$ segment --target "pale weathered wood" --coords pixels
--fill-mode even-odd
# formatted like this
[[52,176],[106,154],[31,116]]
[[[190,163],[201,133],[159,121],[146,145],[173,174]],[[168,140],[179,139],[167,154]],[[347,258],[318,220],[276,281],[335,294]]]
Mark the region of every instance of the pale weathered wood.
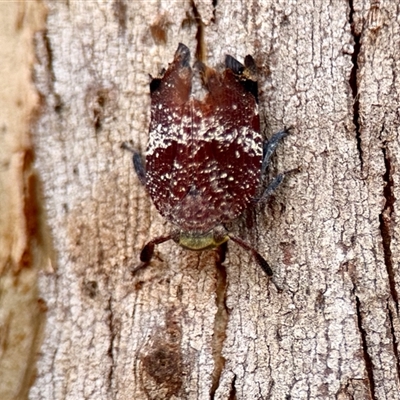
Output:
[[32,74],[35,57],[34,34],[45,26],[46,10],[43,5],[30,2],[0,2],[0,199],[0,400],[19,400],[26,399],[36,374],[36,357],[39,350],[45,317],[45,305],[39,297],[37,281],[38,271],[49,265],[51,252],[45,231],[37,194],[39,187],[37,177],[32,167],[33,161],[33,153],[30,127],[40,103],[40,99],[33,83]]
[[[211,2],[171,2],[117,2],[49,2],[48,30],[38,37],[35,82],[43,98],[42,115],[34,129],[38,170],[44,185],[45,203],[58,257],[57,272],[40,277],[40,288],[49,310],[38,375],[30,394],[31,399],[354,399],[397,399],[400,388],[398,351],[399,229],[396,225],[399,157],[399,11],[394,2],[367,2],[285,1]],[[197,48],[211,66],[221,62],[226,52],[240,59],[251,53],[260,67],[260,102],[266,137],[286,125],[294,125],[294,131],[277,150],[270,174],[299,167],[299,172],[290,174],[268,203],[233,226],[233,231],[253,243],[274,267],[276,283],[283,289],[280,293],[246,253],[231,243],[224,267],[217,267],[215,252],[189,253],[170,242],[160,245],[151,266],[133,278],[127,269],[136,263],[141,246],[150,238],[168,232],[169,227],[157,213],[132,169],[130,155],[120,149],[121,142],[131,139],[135,147],[145,150],[149,117],[148,73],[155,75],[171,60],[179,40],[195,51],[199,39],[204,45]]]

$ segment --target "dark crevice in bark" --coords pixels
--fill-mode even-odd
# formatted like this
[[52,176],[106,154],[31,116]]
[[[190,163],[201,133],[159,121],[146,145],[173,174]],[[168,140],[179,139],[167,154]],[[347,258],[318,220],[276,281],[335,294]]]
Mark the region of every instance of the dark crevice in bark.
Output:
[[362,320],[361,303],[358,297],[359,296],[355,296],[356,300],[357,320],[358,324],[358,328],[361,335],[363,355],[364,360],[367,374],[369,387],[372,399],[377,399],[375,392],[375,387],[374,378],[373,374],[374,368],[371,358],[368,351],[367,336],[365,329],[363,327]]
[[45,46],[47,55],[47,59],[46,68],[50,75],[52,84],[54,84],[55,80],[55,75],[53,67],[53,52],[47,30],[45,30],[43,34],[43,42]]
[[216,301],[217,311],[215,316],[213,336],[212,349],[214,364],[214,369],[212,375],[212,384],[210,392],[210,400],[214,399],[217,388],[218,389],[222,371],[225,366],[225,359],[222,355],[222,351],[226,336],[226,332],[229,316],[226,304],[227,278],[226,269],[222,262],[220,261],[224,259],[224,254],[220,254],[216,264],[216,269],[217,273],[216,278]]
[[[55,112],[58,113],[62,110],[62,105],[60,97],[55,91],[54,85],[56,80],[55,74],[53,66],[53,61],[54,56],[50,38],[49,38],[47,30],[44,30],[42,35],[36,38],[36,46],[38,46],[38,41],[44,47],[44,51],[40,55],[36,54],[40,63],[45,66],[46,73],[51,78],[47,80],[49,94],[40,94],[45,97],[45,101],[54,108]],[[52,100],[50,100],[49,93],[50,94],[53,95]]]
[[235,374],[231,383],[231,388],[229,394],[228,400],[235,400],[237,399],[236,394],[236,389],[235,385],[237,376]]
[[400,379],[400,362],[398,349],[396,339],[396,332],[394,326],[394,320],[390,306],[389,307],[389,303],[387,308],[389,317],[392,340],[393,352],[395,356],[396,360],[396,370],[399,381]]
[[394,204],[396,200],[393,194],[394,183],[392,173],[392,164],[386,148],[382,148],[385,164],[385,172],[383,176],[383,179],[385,183],[384,191],[385,203],[383,211],[379,216],[380,224],[380,230],[381,232],[385,263],[388,275],[390,289],[391,295],[396,305],[397,314],[399,312],[398,305],[398,293],[396,288],[395,275],[392,256],[391,245],[392,223],[392,217],[394,210]]
[[214,0],[212,1],[213,11],[213,17],[211,21],[211,22],[215,23],[216,19],[216,8],[218,4],[218,0]]
[[112,306],[112,298],[111,295],[108,301],[108,310],[109,314],[108,325],[110,333],[110,342],[109,347],[107,353],[110,358],[111,363],[110,368],[108,375],[108,383],[110,392],[111,394],[114,375],[114,368],[115,364],[114,355],[114,343],[116,335],[115,333]]
[[358,57],[360,53],[361,45],[361,33],[357,32],[355,25],[354,18],[354,9],[353,0],[349,0],[350,11],[349,16],[349,22],[351,26],[351,31],[353,36],[354,42],[354,50],[352,56],[352,62],[353,66],[350,75],[349,83],[352,91],[353,103],[353,122],[355,127],[356,133],[357,147],[360,161],[361,165],[361,169],[363,169],[363,153],[362,148],[360,128],[359,117],[359,109],[360,105],[358,97],[358,85],[357,81],[358,61]]
[[194,1],[192,0],[191,3],[192,10],[194,18],[196,22],[197,26],[196,38],[197,44],[195,55],[196,55],[196,59],[202,61],[200,62],[205,62],[205,55],[204,32],[204,24],[202,21],[201,16],[198,10]]

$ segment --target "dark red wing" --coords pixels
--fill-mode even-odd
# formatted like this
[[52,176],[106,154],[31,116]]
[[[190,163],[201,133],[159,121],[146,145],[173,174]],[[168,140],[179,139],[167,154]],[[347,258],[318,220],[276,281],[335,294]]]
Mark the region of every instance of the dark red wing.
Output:
[[175,54],[174,60],[169,66],[162,78],[153,79],[150,86],[151,90],[151,119],[149,133],[149,141],[146,154],[146,185],[156,207],[164,217],[171,220],[171,210],[182,198],[187,191],[181,186],[176,185],[184,173],[184,169],[180,167],[182,161],[182,154],[188,151],[187,146],[188,141],[187,136],[190,132],[190,95],[192,83],[192,71],[190,67],[190,53],[187,47],[180,44]]
[[146,159],[147,167],[147,186],[155,205],[162,215],[185,231],[203,233],[208,231],[220,223],[234,219],[242,213],[254,196],[258,185],[262,159],[262,141],[260,133],[258,109],[253,93],[255,82],[251,82],[251,91],[247,81],[228,68],[221,74],[205,67],[204,74],[204,81],[209,92],[203,101],[190,98],[190,93],[192,73],[179,47],[175,58],[152,95],[152,119],[150,129],[150,140]]

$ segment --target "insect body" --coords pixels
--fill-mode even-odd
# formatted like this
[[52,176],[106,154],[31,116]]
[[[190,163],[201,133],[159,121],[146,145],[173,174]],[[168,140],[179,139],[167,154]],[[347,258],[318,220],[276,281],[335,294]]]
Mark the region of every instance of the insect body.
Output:
[[[150,85],[151,95],[151,119],[148,145],[146,155],[146,167],[143,166],[140,155],[133,150],[134,166],[140,180],[146,187],[158,211],[176,227],[170,235],[156,238],[145,245],[140,254],[141,263],[137,269],[147,266],[152,257],[155,245],[171,239],[185,248],[198,251],[218,247],[231,239],[252,253],[258,263],[268,275],[273,275],[270,266],[257,251],[240,239],[229,234],[223,225],[239,216],[255,198],[261,175],[266,169],[269,159],[280,139],[287,134],[286,130],[280,132],[264,145],[261,137],[257,98],[256,66],[252,57],[247,55],[243,65],[229,55],[225,58],[225,69],[220,73],[197,61],[196,67],[200,72],[207,93],[202,100],[192,96],[192,84],[194,73],[190,65],[190,50],[180,43],[172,62],[160,78],[153,79]],[[280,182],[284,175],[279,175],[266,190],[267,196]]]

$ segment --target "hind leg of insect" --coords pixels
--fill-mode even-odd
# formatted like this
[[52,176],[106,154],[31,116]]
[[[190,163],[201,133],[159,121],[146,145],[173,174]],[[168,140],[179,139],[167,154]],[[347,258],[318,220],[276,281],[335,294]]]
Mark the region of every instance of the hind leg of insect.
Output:
[[276,176],[269,184],[261,196],[257,201],[258,204],[266,202],[270,196],[277,188],[282,182],[285,176],[285,173],[281,173]]
[[263,193],[260,197],[254,200],[257,204],[264,203],[267,201],[270,196],[277,188],[282,182],[284,178],[288,175],[295,173],[297,173],[301,171],[301,170],[300,166],[299,168],[295,168],[284,172],[277,175],[269,184]]
[[121,144],[121,148],[130,151],[133,155],[132,160],[133,158],[133,163],[135,171],[141,184],[146,185],[146,172],[142,157],[141,157],[140,153],[131,147],[125,142]]
[[229,238],[243,248],[251,252],[252,256],[253,256],[257,263],[263,270],[266,274],[267,276],[271,277],[273,274],[273,272],[267,261],[251,246],[249,244],[235,236],[229,235]]

